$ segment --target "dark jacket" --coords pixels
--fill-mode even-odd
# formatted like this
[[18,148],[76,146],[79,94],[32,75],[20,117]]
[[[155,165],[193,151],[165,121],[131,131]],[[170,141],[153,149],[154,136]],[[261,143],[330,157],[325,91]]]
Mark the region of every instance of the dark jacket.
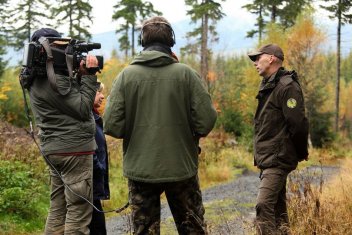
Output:
[[104,119],[104,129],[105,133],[117,138],[123,138],[123,169],[125,177],[133,180],[152,183],[180,181],[191,177],[197,174],[198,166],[198,141],[200,136],[206,136],[212,129],[215,123],[217,115],[212,103],[210,96],[197,73],[185,64],[179,63],[171,55],[157,51],[144,51],[135,57],[131,64],[122,71],[114,82],[105,110]]
[[99,199],[100,200],[105,200],[110,198],[109,179],[109,169],[108,154],[106,141],[105,136],[103,132],[103,122],[101,117],[97,113],[93,111],[93,113],[96,125],[95,139],[97,146],[95,153],[93,156],[93,199],[95,200]]
[[292,170],[296,168],[299,160],[300,161],[308,157],[308,122],[305,116],[305,110],[303,94],[300,85],[297,80],[297,74],[293,71],[290,72],[280,68],[277,73],[273,75],[266,81],[262,81],[258,95],[257,94],[258,104],[254,121],[255,126],[254,147],[255,156],[254,158],[256,166],[261,169],[276,167],[288,170]]
[[35,119],[36,125],[39,129],[40,147],[45,155],[60,153],[87,152],[93,152],[95,149],[95,142],[94,138],[95,128],[95,123],[92,113],[92,109],[96,92],[96,85],[97,77],[93,75],[83,75],[80,84],[74,79],[61,75],[57,75],[57,90],[69,90],[68,95],[61,95],[53,90],[49,83],[48,78],[44,77],[35,78],[29,90],[31,106]]

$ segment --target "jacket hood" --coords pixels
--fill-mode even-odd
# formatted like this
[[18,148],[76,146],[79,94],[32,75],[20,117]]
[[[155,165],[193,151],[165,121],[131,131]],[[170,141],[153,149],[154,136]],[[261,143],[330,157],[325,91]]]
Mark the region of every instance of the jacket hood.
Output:
[[178,61],[167,54],[162,52],[156,51],[143,51],[138,54],[138,55],[134,57],[133,62],[132,60],[131,65],[133,65],[137,64],[152,67],[159,67],[164,66],[175,63],[178,63]]

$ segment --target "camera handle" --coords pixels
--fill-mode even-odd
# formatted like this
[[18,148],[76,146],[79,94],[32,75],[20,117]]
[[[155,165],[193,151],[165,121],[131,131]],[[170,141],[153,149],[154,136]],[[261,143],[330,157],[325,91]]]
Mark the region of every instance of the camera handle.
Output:
[[32,120],[29,110],[29,108],[25,92],[25,88],[24,88],[22,83],[20,83],[21,85],[22,90],[23,94],[25,109],[25,113],[30,125],[30,130],[29,132],[26,128],[25,130],[30,136],[39,150],[41,154],[62,181],[64,186],[65,187],[73,194],[78,197],[82,199],[92,206],[97,212],[102,213],[109,213],[113,212],[120,213],[125,210],[129,206],[129,202],[128,202],[123,206],[119,208],[111,210],[106,211],[102,210],[100,210],[96,207],[89,200],[73,191],[64,181],[62,177],[62,176],[43,152],[40,147],[35,138],[33,129]]
[[[61,95],[66,95],[69,93],[70,89],[63,91],[57,89],[56,80],[57,80],[54,68],[53,60],[54,62],[54,60],[50,46],[49,41],[46,37],[40,37],[38,41],[44,48],[46,52],[47,56],[46,65],[46,69],[49,82],[52,89],[57,92]],[[70,71],[69,69],[70,77],[72,73],[72,68]],[[66,56],[66,61],[70,60],[67,57]]]

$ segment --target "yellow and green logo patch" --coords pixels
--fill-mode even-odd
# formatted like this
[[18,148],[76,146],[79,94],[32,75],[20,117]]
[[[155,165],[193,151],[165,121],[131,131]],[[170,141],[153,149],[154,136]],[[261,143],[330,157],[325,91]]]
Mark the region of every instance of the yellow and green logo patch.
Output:
[[287,100],[287,107],[291,108],[295,108],[297,104],[297,101],[293,98],[291,98]]

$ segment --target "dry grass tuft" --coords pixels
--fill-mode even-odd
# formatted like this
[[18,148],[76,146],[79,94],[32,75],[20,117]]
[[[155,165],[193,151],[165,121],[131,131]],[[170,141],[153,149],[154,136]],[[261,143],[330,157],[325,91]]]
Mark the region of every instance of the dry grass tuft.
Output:
[[247,151],[244,147],[233,143],[234,141],[231,136],[222,131],[213,131],[210,135],[205,138],[202,138],[200,142],[200,146],[202,150],[199,156],[199,176],[202,188],[207,188],[218,183],[225,182],[233,179],[236,174],[240,173],[244,170],[248,169],[255,170],[253,166],[253,158],[252,154]]
[[328,234],[351,234],[352,220],[352,175],[349,173],[352,166],[352,159],[346,159],[342,165],[340,172],[325,184],[323,177],[319,177],[312,175],[298,177],[298,181],[289,183],[289,192],[291,192],[288,203],[291,222],[291,226],[292,234],[317,234],[321,235]]

